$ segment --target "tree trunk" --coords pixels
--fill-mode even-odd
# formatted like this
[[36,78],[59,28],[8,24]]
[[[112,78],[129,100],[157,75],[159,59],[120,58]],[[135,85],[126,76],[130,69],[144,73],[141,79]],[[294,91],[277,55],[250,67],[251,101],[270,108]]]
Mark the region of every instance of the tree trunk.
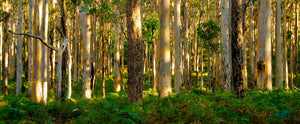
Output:
[[224,53],[222,58],[223,74],[223,79],[222,88],[225,90],[229,90],[231,87],[231,80],[230,71],[229,67],[230,61],[229,55],[231,54],[230,51],[229,30],[230,26],[229,19],[230,18],[229,11],[229,0],[223,0],[221,1],[222,15],[221,13],[222,19],[222,31],[221,29],[223,49]]
[[82,30],[84,43],[83,62],[83,76],[82,80],[83,86],[83,97],[88,99],[91,98],[91,82],[90,78],[91,72],[90,55],[90,48],[91,30],[91,23],[90,18],[91,20],[91,15],[87,15],[87,13],[86,9],[87,5],[86,4],[82,2],[81,5],[81,9],[83,6],[84,10],[82,10],[81,14]]
[[171,66],[170,44],[169,37],[170,39],[169,26],[169,18],[170,20],[169,12],[170,2],[169,0],[165,0],[163,1],[159,1],[160,10],[159,14],[159,18],[160,30],[159,29],[160,39],[159,48],[158,52],[160,53],[159,60],[159,76],[158,80],[159,88],[159,97],[161,98],[165,97],[169,95],[169,92],[172,92],[171,79],[171,70],[170,66]]
[[188,19],[189,18],[188,11],[188,1],[186,0],[184,0],[184,27],[183,31],[184,41],[184,71],[183,75],[184,79],[184,84],[185,88],[187,91],[190,90],[190,86],[189,69],[190,60],[189,51],[189,43],[188,36],[189,38]]
[[[17,83],[16,91],[16,95],[19,95],[21,90],[22,82],[23,65],[22,62],[22,48],[23,44],[22,37],[20,34],[18,37],[17,56],[17,79],[16,83]],[[18,32],[21,32],[22,30],[22,1],[20,0],[18,0]]]
[[[8,69],[8,75],[10,80],[13,80],[14,78],[14,71],[15,73],[14,68],[15,64],[14,51],[14,43],[15,45],[14,41],[15,43],[14,39],[13,34],[9,34],[9,39],[8,46],[9,44],[8,48],[9,46],[8,51],[8,62],[9,60]],[[13,11],[13,8],[11,8],[10,12],[11,14],[9,20],[9,29],[12,31],[14,31],[14,24],[15,20],[14,19],[14,15],[15,15]],[[11,5],[15,4],[13,2],[15,1],[10,0],[10,4],[13,4]]]
[[[3,69],[3,65],[2,67],[3,61],[3,57],[2,59],[3,55],[3,52],[2,54],[3,50],[3,24],[2,23],[4,22],[0,22],[0,66],[1,64],[0,69],[0,80],[3,80],[3,74],[2,76]],[[0,10],[0,17],[2,17],[2,10]],[[1,87],[1,83],[0,85],[0,89],[3,89]],[[0,92],[1,94],[1,90]]]
[[[29,53],[28,58],[28,96],[31,101],[32,97],[32,92],[33,76],[33,71],[32,73],[33,65],[33,45],[32,38],[30,37],[28,37],[28,55]],[[32,30],[33,23],[32,23],[34,11],[33,6],[33,2],[34,2],[33,0],[29,0],[29,33],[33,35]]]
[[[42,87],[43,95],[42,100],[45,105],[47,103],[48,85],[48,51],[49,51],[47,47],[44,44],[43,46],[42,63],[42,68],[41,68],[43,78],[42,76],[42,81],[43,79]],[[44,0],[43,5],[43,13],[44,15],[42,19],[42,23],[41,27],[43,27],[41,32],[42,37],[44,37],[46,43],[47,42],[48,44],[48,22],[49,12],[48,8],[49,2],[48,0]]]
[[[61,98],[64,98],[65,96],[65,87],[66,81],[65,79],[67,70],[68,54],[67,50],[66,49],[63,53],[62,60],[62,68],[61,66],[62,74],[62,79],[61,88],[62,86]],[[66,13],[67,15],[65,5],[66,5],[65,0],[61,0],[59,1],[61,16],[61,21],[60,19],[61,23],[62,32],[67,38],[68,34],[68,33],[66,25]],[[68,45],[65,46],[68,47]],[[64,48],[67,49],[69,48]]]
[[271,23],[270,13],[271,7],[270,9],[271,4],[270,0],[261,0],[260,3],[259,13],[258,20],[258,54],[257,54],[260,58],[258,62],[257,63],[257,75],[258,73],[257,80],[258,85],[259,83],[259,88],[267,88],[270,90],[272,90],[272,73],[271,58],[272,60],[271,53],[271,37],[270,33]]
[[79,64],[79,57],[80,59],[79,54],[80,49],[79,46],[80,40],[80,36],[79,32],[80,33],[79,23],[80,21],[79,9],[78,5],[75,9],[76,12],[75,13],[76,17],[75,15],[75,26],[74,24],[75,28],[74,30],[75,32],[75,36],[74,34],[75,41],[73,41],[74,43],[74,55],[73,62],[74,60],[73,71],[74,71],[73,74],[74,77],[73,78],[74,83],[76,86],[79,81],[79,70],[78,72]]
[[277,81],[276,86],[278,88],[283,88],[282,77],[282,59],[281,42],[281,0],[277,0],[277,19],[276,32],[277,30],[276,35],[276,41],[277,39],[276,49],[277,53],[276,58],[276,83]]
[[287,25],[286,16],[287,12],[286,10],[287,6],[286,8],[287,5],[285,0],[284,3],[284,8],[282,9],[283,11],[283,47],[282,45],[283,49],[283,76],[285,83],[285,88],[289,88],[288,83],[288,65],[287,61],[288,63],[287,58],[287,42],[288,44],[287,39],[287,28],[286,23]]
[[[203,70],[204,72],[203,63],[203,39],[201,39],[201,89],[203,89]],[[202,0],[202,10],[204,10],[204,0]]]
[[182,40],[181,42],[180,27],[180,6],[181,0],[175,0],[175,10],[174,8],[175,14],[175,40],[174,38],[175,42],[175,72],[174,85],[174,89],[176,93],[179,93],[181,89],[181,86],[183,81],[183,77],[182,72],[183,72],[182,67],[182,55],[181,46]]
[[127,22],[127,27],[128,37],[127,41],[128,45],[128,93],[128,101],[132,103],[134,102],[141,103],[143,102],[143,51],[142,32],[141,21],[141,17],[140,13],[141,13],[140,7],[141,5],[141,1],[139,0],[127,0],[126,8]]
[[231,41],[232,47],[231,45],[232,51],[232,67],[234,71],[232,72],[233,74],[233,82],[234,82],[233,86],[234,90],[234,94],[241,98],[244,98],[245,96],[245,90],[244,83],[246,83],[246,81],[245,77],[246,73],[243,71],[244,63],[242,48],[243,48],[243,15],[244,17],[243,9],[242,0],[232,0],[231,3],[232,7],[231,10],[231,14],[232,14],[231,18],[232,24],[231,22],[232,32],[232,37]]
[[3,44],[4,50],[3,52],[4,54],[3,58],[4,56],[4,61],[3,76],[3,82],[4,84],[2,90],[3,88],[3,93],[7,95],[8,95],[8,41],[9,43],[8,39],[9,41],[8,30],[9,26],[8,22],[9,24],[9,19],[10,15],[9,15],[4,19],[3,28],[3,42],[4,40]]
[[250,32],[249,36],[250,42],[250,65],[253,65],[251,66],[250,67],[250,88],[253,89],[256,87],[255,82],[256,82],[255,79],[255,71],[256,67],[255,60],[255,47],[254,32],[253,15],[253,0],[251,0],[250,3],[249,11],[250,17],[249,16],[250,29],[249,34]]
[[[120,92],[121,88],[120,83],[121,78],[120,77],[119,62],[120,64],[120,55],[119,40],[119,22],[116,22],[114,25],[114,31],[115,35],[114,44],[114,91],[116,92]],[[117,15],[119,15],[119,13],[117,9],[115,13]]]
[[294,54],[293,54],[295,61],[294,68],[295,82],[294,80],[295,84],[292,84],[297,86],[298,80],[298,73],[297,75],[298,71],[298,44],[299,46],[298,41],[298,24],[297,26],[298,22],[298,0],[294,0],[295,4],[294,2],[294,8],[295,6],[294,11],[295,18],[294,31],[294,44],[295,42],[294,50]]

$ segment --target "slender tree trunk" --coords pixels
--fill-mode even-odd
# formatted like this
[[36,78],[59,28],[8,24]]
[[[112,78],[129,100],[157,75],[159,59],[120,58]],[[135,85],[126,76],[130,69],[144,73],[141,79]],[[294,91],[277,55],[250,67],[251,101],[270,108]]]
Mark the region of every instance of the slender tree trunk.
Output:
[[184,41],[184,71],[183,75],[184,79],[184,84],[185,88],[187,91],[190,90],[190,86],[189,69],[189,65],[190,61],[189,63],[190,58],[189,53],[189,42],[188,37],[189,37],[188,20],[189,17],[188,12],[188,1],[186,0],[184,0],[184,27],[183,31]]
[[74,83],[76,86],[79,81],[79,57],[80,59],[79,55],[80,47],[79,49],[80,37],[80,33],[79,35],[80,31],[78,30],[80,30],[79,26],[80,20],[79,16],[80,16],[79,12],[79,8],[78,5],[75,9],[76,12],[75,13],[76,17],[75,15],[75,34],[74,49],[74,55],[73,62],[74,60],[73,71],[74,71],[73,74],[74,77],[73,78]]
[[[23,44],[22,37],[21,35],[18,35],[18,39],[17,54],[17,80],[16,95],[19,95],[21,90],[22,82],[22,74],[23,70],[22,57],[22,48]],[[18,0],[18,32],[21,32],[22,30],[22,0]]]
[[[203,70],[204,72],[203,63],[203,39],[201,39],[201,89],[203,89]],[[202,10],[204,10],[204,0],[202,0]]]
[[222,0],[221,6],[222,10],[221,9],[222,13],[221,15],[222,17],[222,33],[221,31],[222,37],[223,51],[225,52],[222,57],[222,61],[223,71],[223,79],[222,88],[225,90],[229,90],[231,87],[231,80],[230,71],[229,67],[230,61],[229,55],[231,54],[230,51],[229,30],[230,26],[229,19],[230,15],[229,14],[229,0]]
[[277,39],[276,49],[277,53],[276,58],[276,83],[277,81],[276,86],[278,88],[283,88],[282,77],[282,59],[281,42],[281,0],[277,0],[277,19],[276,32],[277,30],[276,35],[276,41]]
[[175,20],[174,18],[175,22],[175,54],[175,75],[174,86],[174,90],[176,93],[180,92],[182,83],[183,82],[182,65],[182,58],[181,43],[180,26],[180,6],[181,0],[175,0]]
[[[28,55],[29,53],[28,58],[28,95],[29,99],[32,99],[32,94],[33,74],[32,70],[33,68],[33,45],[32,38],[30,37],[28,37]],[[32,25],[33,25],[32,23],[34,11],[33,10],[33,2],[34,2],[33,0],[29,0],[29,34],[33,34],[32,31]]]
[[71,70],[72,66],[71,51],[71,46],[70,48],[71,43],[69,42],[68,46],[69,46],[67,50],[68,50],[69,61],[68,64],[68,89],[67,98],[70,99],[72,94],[72,89],[71,74],[72,74]]
[[[13,36],[13,34],[9,34],[9,39],[8,46],[9,44],[8,48],[9,46],[8,51],[8,60],[10,64],[8,64],[8,75],[10,80],[14,79],[14,71],[15,73],[14,68],[15,64],[14,51],[14,43],[15,45],[14,41],[15,43],[14,39],[15,40]],[[9,27],[11,31],[14,31],[14,22],[15,22],[14,17],[15,13],[12,11],[14,11],[12,7],[11,9],[13,10],[10,10],[11,16],[10,14],[9,23]],[[13,2],[15,1],[11,0],[10,0],[10,4],[14,5],[12,4],[15,4]]]
[[[61,98],[64,98],[65,96],[65,89],[66,79],[65,81],[67,69],[68,53],[66,49],[65,51],[63,52],[62,63],[62,69],[61,67],[62,73],[62,79],[61,88],[62,86]],[[59,1],[61,16],[61,21],[60,19],[61,23],[62,32],[67,38],[68,34],[67,28],[66,25],[66,7],[65,9],[66,4],[65,0],[61,0]],[[68,47],[68,45],[65,46]],[[67,49],[69,48],[65,48]]]
[[[2,59],[3,55],[3,52],[2,54],[3,50],[3,24],[2,23],[4,22],[0,22],[0,79],[2,82],[3,78],[3,74],[2,76],[3,69],[3,65],[2,67],[3,61],[3,57]],[[0,17],[2,17],[2,10],[0,10]],[[0,85],[0,89],[3,89],[1,87],[1,83]],[[1,90],[0,92],[1,94]]]
[[294,0],[295,3],[294,4],[295,21],[294,28],[294,39],[295,37],[294,42],[295,44],[294,49],[295,47],[294,52],[294,54],[293,54],[295,61],[294,68],[295,82],[294,80],[295,84],[292,84],[297,86],[298,80],[298,73],[297,75],[298,71],[298,44],[299,46],[298,41],[298,24],[297,26],[298,22],[298,0]]
[[[47,47],[44,45],[43,45],[42,64],[42,70],[41,70],[43,75],[42,80],[43,80],[42,87],[43,95],[42,100],[45,105],[47,103],[48,85],[48,51],[49,51]],[[48,0],[44,0],[43,5],[43,13],[44,15],[42,19],[43,19],[42,27],[43,31],[40,33],[44,33],[42,35],[43,38],[44,36],[45,42],[49,43],[48,42],[48,24],[49,12],[48,8],[49,2]]]
[[256,66],[255,61],[255,47],[254,32],[253,15],[253,0],[250,1],[249,11],[250,17],[249,16],[250,29],[249,33],[250,45],[250,65],[253,65],[251,66],[250,67],[250,88],[253,89],[256,87],[255,82],[256,82],[255,79],[255,70]]
[[[120,61],[120,55],[119,40],[119,22],[116,22],[116,24],[114,26],[115,39],[114,40],[114,91],[116,92],[120,92],[121,88],[120,81],[121,80],[120,75],[119,65]],[[117,9],[115,13],[117,15],[119,15],[119,13]]]
[[3,44],[4,50],[3,52],[4,54],[3,58],[4,56],[4,61],[3,76],[3,82],[4,84],[2,90],[3,88],[3,93],[7,95],[8,95],[8,43],[9,38],[8,34],[9,36],[8,32],[9,26],[8,22],[9,24],[10,12],[9,14],[5,19],[3,25],[3,42],[4,40]]
[[231,45],[232,51],[232,63],[233,63],[232,67],[234,71],[233,72],[233,80],[234,84],[233,85],[234,90],[234,94],[241,98],[244,98],[245,96],[245,90],[244,83],[246,83],[246,81],[245,77],[246,73],[243,70],[244,65],[242,64],[245,64],[243,57],[243,51],[242,53],[243,45],[243,17],[244,17],[242,0],[232,0],[231,5],[232,5],[231,12],[232,16],[231,17],[232,24],[231,22],[232,32],[232,37],[231,41],[232,47]]
[[140,7],[141,5],[141,1],[139,0],[128,0],[126,6],[127,24],[128,40],[127,38],[128,48],[128,101],[132,103],[134,102],[141,103],[143,102],[143,49],[142,36],[141,13]]
[[287,55],[287,32],[286,28],[287,30],[286,23],[287,25],[286,16],[287,12],[286,10],[287,6],[286,8],[287,5],[285,0],[284,3],[284,8],[282,9],[283,11],[283,76],[285,83],[285,88],[289,88],[288,83],[288,70]]

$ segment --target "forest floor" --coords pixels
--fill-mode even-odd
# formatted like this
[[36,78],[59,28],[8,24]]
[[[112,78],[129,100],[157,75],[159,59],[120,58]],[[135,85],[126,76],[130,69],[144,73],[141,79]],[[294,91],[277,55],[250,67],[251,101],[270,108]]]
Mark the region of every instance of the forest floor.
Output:
[[[95,94],[93,98],[89,100],[82,98],[82,94],[81,83],[73,86],[72,99],[65,99],[61,103],[54,101],[56,94],[49,92],[47,105],[29,101],[27,97],[27,91],[18,96],[15,96],[15,82],[10,80],[9,83],[9,95],[0,95],[0,124],[5,123],[90,123],[128,123],[132,124],[137,123],[209,123],[300,123],[300,92],[294,90],[282,89],[270,91],[266,90],[246,90],[246,97],[243,99],[237,99],[232,90],[226,91],[218,89],[214,92],[199,89],[199,84],[193,83],[192,90],[188,92],[184,91],[180,93],[171,93],[169,97],[159,99],[157,92],[148,87],[148,78],[145,74],[145,86],[143,99],[143,103],[139,104],[135,103],[131,105],[127,100],[127,96],[124,92],[116,93],[113,92],[113,75],[111,74],[106,81],[106,98],[102,100],[101,91],[101,79],[98,79],[95,86]],[[127,82],[125,74],[123,82]],[[24,80],[25,84],[28,83]]]

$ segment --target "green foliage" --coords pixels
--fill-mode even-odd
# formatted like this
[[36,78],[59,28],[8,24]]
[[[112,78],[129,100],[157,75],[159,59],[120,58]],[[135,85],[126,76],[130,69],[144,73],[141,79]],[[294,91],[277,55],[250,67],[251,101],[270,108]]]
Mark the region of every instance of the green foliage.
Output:
[[149,18],[144,18],[142,19],[143,23],[143,28],[142,32],[143,36],[143,41],[148,43],[148,48],[152,43],[153,45],[153,40],[158,38],[158,32],[159,22],[158,15],[156,13],[152,13],[152,16],[148,17]]
[[201,38],[206,40],[209,41],[210,41],[215,38],[220,34],[220,30],[221,30],[219,26],[217,26],[216,22],[215,22],[211,20],[208,20],[210,21],[200,24],[199,25],[197,29],[198,34]]
[[[198,89],[198,87],[194,82],[193,90],[188,92],[184,91],[180,93],[171,93],[169,97],[159,99],[157,92],[149,87],[146,87],[143,94],[144,99],[142,104],[133,103],[129,103],[127,99],[127,94],[113,92],[113,74],[106,77],[106,99],[101,99],[101,78],[96,83],[95,88],[96,92],[94,97],[89,100],[82,98],[81,91],[81,83],[73,87],[72,99],[65,99],[61,102],[52,101],[56,94],[49,94],[49,102],[45,105],[29,101],[27,97],[23,94],[17,97],[13,95],[0,95],[0,123],[98,123],[127,123],[131,124],[150,123],[300,123],[300,92],[292,90],[281,89],[270,91],[262,89],[258,90],[246,90],[247,96],[243,99],[236,99],[235,95],[230,91],[216,90],[216,92],[212,92]],[[10,81],[9,86],[9,91],[13,92],[14,82]]]

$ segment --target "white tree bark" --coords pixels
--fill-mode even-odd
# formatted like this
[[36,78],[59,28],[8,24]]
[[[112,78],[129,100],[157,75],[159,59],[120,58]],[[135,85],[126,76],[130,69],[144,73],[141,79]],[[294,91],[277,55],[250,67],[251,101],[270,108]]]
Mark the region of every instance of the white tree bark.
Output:
[[259,13],[258,20],[258,48],[257,46],[258,51],[258,55],[263,62],[264,66],[265,65],[263,69],[262,67],[263,72],[258,74],[257,82],[259,86],[259,88],[267,88],[270,90],[272,90],[272,68],[271,64],[272,60],[271,53],[271,29],[270,31],[271,25],[271,17],[270,13],[271,9],[271,4],[270,0],[261,0],[260,3]]
[[230,56],[228,56],[232,53],[230,53],[229,36],[229,25],[230,27],[229,19],[230,15],[229,14],[229,0],[222,0],[221,3],[221,7],[222,15],[221,13],[222,23],[222,28],[221,33],[222,37],[223,51],[225,52],[222,57],[223,71],[223,79],[222,88],[225,90],[229,90],[231,87],[231,83],[230,85],[231,80],[230,73],[229,65],[230,61]]

